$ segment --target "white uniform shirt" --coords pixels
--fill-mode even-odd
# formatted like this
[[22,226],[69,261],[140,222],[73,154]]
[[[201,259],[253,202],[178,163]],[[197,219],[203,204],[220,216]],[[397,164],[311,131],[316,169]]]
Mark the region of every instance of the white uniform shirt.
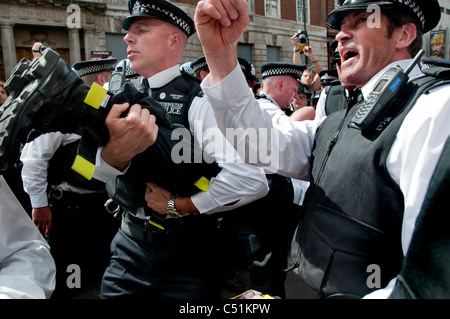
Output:
[[289,116],[283,111],[275,100],[269,95],[263,92],[262,91],[260,95],[265,95],[265,97],[258,99],[259,104],[264,110],[270,114],[273,120],[274,121],[278,123],[282,123],[285,121],[289,121]]
[[[289,121],[290,117],[283,111],[281,109],[277,102],[269,95],[264,92],[261,92],[260,95],[265,95],[265,98],[259,98],[258,102],[261,108],[262,108],[268,113],[269,113],[273,121],[278,124],[282,124],[284,122]],[[303,204],[304,199],[307,189],[309,186],[309,182],[300,180],[299,179],[291,178],[293,189],[294,194],[293,199],[293,203],[300,206]]]
[[[26,144],[22,152],[21,159],[23,164],[22,173],[23,186],[25,191],[29,194],[32,207],[36,208],[48,206],[47,189],[48,164],[51,159],[59,147],[66,145],[79,140],[81,136],[73,133],[65,134],[58,132],[53,132],[41,135],[31,142]],[[93,191],[79,188],[64,182],[59,185],[62,190],[74,192],[80,194],[93,193]]]
[[55,274],[56,270],[53,258],[50,253],[49,246],[41,235],[38,230],[11,191],[1,175],[0,178],[0,299],[38,298],[41,299],[50,297],[55,287]]
[[[399,184],[405,199],[405,207],[402,231],[402,245],[405,256],[411,240],[416,219],[419,213],[433,172],[447,138],[450,134],[450,97],[449,84],[432,90],[429,94],[424,94],[417,100],[416,104],[406,117],[396,137],[387,159],[387,168],[392,178]],[[280,125],[273,125],[269,115],[255,107],[256,100],[246,91],[241,88],[245,82],[237,67],[224,79],[213,87],[208,76],[202,83],[203,91],[210,100],[216,116],[218,125],[222,130],[228,127],[259,128],[270,128],[273,133],[279,136],[278,141],[270,145],[277,145],[277,149],[272,149],[274,154],[279,150],[280,155],[272,154],[274,169],[278,169],[280,174],[292,177],[308,179],[310,170],[310,159],[315,131],[322,121],[313,121],[291,122]],[[363,96],[367,96],[383,73],[395,64],[391,64],[377,74],[362,88]],[[366,297],[385,298],[389,296],[395,283],[395,278],[386,289],[376,291]],[[423,75],[417,66],[409,76],[413,78]],[[412,60],[404,60],[395,63],[405,68]],[[261,151],[271,153],[271,149]]]
[[[230,144],[226,140],[223,135],[218,129],[209,101],[206,97],[196,97],[193,101],[188,114],[190,129],[196,143],[201,146],[206,153],[217,162],[222,169],[218,175],[211,179],[207,192],[201,191],[190,197],[200,213],[210,213],[231,210],[249,203],[266,195],[268,191],[267,181],[263,170],[255,166],[244,164]],[[157,88],[162,87],[181,74],[178,64],[153,76],[148,79],[150,88]],[[94,177],[104,181],[123,174],[103,161],[101,157],[101,148],[98,149]],[[246,91],[251,93],[246,83]],[[236,204],[230,205],[228,204],[236,201]],[[142,209],[137,214],[142,215]]]

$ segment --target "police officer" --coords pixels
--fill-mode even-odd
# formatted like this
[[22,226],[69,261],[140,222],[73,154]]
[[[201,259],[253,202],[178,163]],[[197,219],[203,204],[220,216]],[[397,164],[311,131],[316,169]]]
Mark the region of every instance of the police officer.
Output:
[[[280,161],[275,163],[281,174],[311,179],[311,184],[305,202],[305,210],[293,241],[293,258],[298,262],[300,275],[323,297],[373,297],[386,298],[391,292],[402,265],[403,257],[410,244],[415,222],[420,210],[433,172],[450,132],[449,85],[435,77],[426,79],[417,65],[409,75],[410,81],[425,85],[423,81],[431,81],[435,86],[417,98],[407,90],[401,92],[395,107],[386,109],[386,116],[375,119],[371,126],[361,129],[352,125],[354,115],[362,104],[333,113],[322,121],[298,122],[275,126],[267,115],[258,108],[257,101],[244,90],[238,91],[244,80],[238,72],[233,54],[238,40],[249,21],[246,1],[217,0],[212,3],[198,2],[196,16],[196,24],[211,73],[203,82],[203,90],[210,100],[220,127],[266,127],[277,132],[278,139],[277,150],[281,150]],[[368,96],[386,70],[397,64],[405,69],[422,46],[422,33],[432,30],[439,22],[440,12],[438,1],[390,1],[348,0],[328,15],[327,25],[340,31],[336,37],[342,60],[340,79],[343,84],[360,88],[364,97]],[[371,3],[380,7],[379,28],[369,24],[371,12],[366,10]],[[409,83],[407,87],[420,93],[422,86]],[[374,268],[379,284],[371,281]],[[233,98],[223,101],[229,92],[233,92]]]
[[107,59],[98,59],[94,60],[82,61],[74,63],[73,68],[78,74],[79,77],[83,80],[84,84],[90,87],[94,82],[102,86],[109,82],[112,73],[115,69],[117,58],[109,58]]
[[204,56],[202,56],[197,59],[191,62],[190,66],[193,72],[193,76],[199,79],[200,81],[204,79],[209,72],[208,66],[207,65],[206,60]]
[[[111,244],[112,260],[102,279],[101,298],[140,297],[147,298],[220,298],[220,274],[216,274],[214,244],[215,218],[209,215],[216,212],[231,210],[264,196],[268,192],[267,182],[261,169],[250,165],[243,165],[234,151],[223,147],[226,142],[224,137],[215,129],[216,125],[209,102],[201,93],[198,81],[180,71],[179,63],[189,37],[196,33],[193,21],[185,12],[171,2],[163,0],[129,0],[130,16],[124,20],[123,26],[127,33],[124,39],[128,46],[127,53],[133,70],[142,76],[143,85],[150,87],[153,97],[168,111],[171,121],[184,126],[209,158],[215,160],[219,169],[215,176],[199,179],[200,190],[192,194],[185,190],[178,194],[171,191],[179,182],[176,178],[166,181],[165,187],[149,181],[145,197],[149,210],[144,207],[128,208],[123,215],[121,227]],[[136,166],[131,159],[145,150],[156,141],[155,117],[137,104],[131,106],[126,117],[119,117],[128,108],[129,104],[115,104],[105,121],[110,134],[109,142],[98,152],[95,175],[103,180],[122,181],[126,178],[128,183],[122,188],[124,201],[133,202],[133,187],[140,179],[129,178],[130,172],[135,171],[142,175],[146,170],[145,163]]]

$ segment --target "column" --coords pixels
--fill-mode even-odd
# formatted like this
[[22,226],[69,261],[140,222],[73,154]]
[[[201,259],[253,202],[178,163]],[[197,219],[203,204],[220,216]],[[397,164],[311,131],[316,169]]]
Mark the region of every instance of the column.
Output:
[[85,56],[85,60],[89,60],[90,59],[91,51],[92,51],[96,50],[95,45],[96,41],[95,40],[94,30],[90,30],[84,29],[84,38]]
[[5,78],[4,80],[8,79],[12,71],[17,64],[17,58],[15,44],[14,33],[13,28],[13,24],[0,24],[2,40],[3,57],[5,70]]
[[68,29],[69,37],[69,41],[70,61],[70,67],[71,65],[72,67],[75,62],[81,61],[81,55],[80,42],[79,29],[74,28],[72,29]]

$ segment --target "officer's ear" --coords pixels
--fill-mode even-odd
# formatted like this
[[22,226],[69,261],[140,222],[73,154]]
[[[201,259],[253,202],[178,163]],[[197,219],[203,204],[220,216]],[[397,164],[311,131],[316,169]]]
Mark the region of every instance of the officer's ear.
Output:
[[408,49],[409,47],[416,38],[417,36],[417,26],[413,23],[409,23],[403,25],[399,27],[398,28],[394,33],[397,37],[396,41],[395,48],[399,50]]
[[169,48],[172,48],[178,50],[183,44],[183,40],[182,35],[178,32],[174,32],[170,35],[169,40]]
[[276,85],[277,89],[281,91],[282,90],[284,85],[285,85],[285,81],[281,78],[279,78],[276,83]]

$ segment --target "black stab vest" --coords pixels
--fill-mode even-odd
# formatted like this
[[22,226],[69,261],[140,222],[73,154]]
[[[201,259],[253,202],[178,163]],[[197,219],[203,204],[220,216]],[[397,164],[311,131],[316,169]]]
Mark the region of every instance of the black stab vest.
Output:
[[[171,149],[176,141],[169,142],[172,130],[167,130],[163,133],[159,133],[166,135],[164,139],[159,137],[154,145],[134,158],[130,167],[126,174],[106,183],[107,190],[113,200],[126,209],[134,213],[139,206],[147,208],[144,197],[145,191],[145,183],[147,179],[149,162],[158,170],[157,174],[150,174],[153,181],[162,187],[182,196],[190,196],[200,190],[193,184],[202,176],[208,179],[217,175],[221,168],[215,163],[177,163],[178,171],[166,171],[170,165],[170,161]],[[203,95],[198,79],[182,74],[160,88],[151,88],[151,96],[168,111],[171,123],[180,124],[189,130],[188,111],[195,97]],[[133,85],[141,85],[134,80]]]
[[334,112],[337,111],[344,109],[347,107],[347,98],[345,94],[345,90],[343,86],[341,85],[337,85],[335,86],[330,86],[328,90],[326,99],[325,104],[325,111],[326,115],[329,115]]
[[199,84],[197,80],[186,75],[182,75],[177,77],[161,88],[151,88],[152,93],[152,97],[162,105],[170,115],[171,122],[183,125],[184,127],[189,128],[188,113],[191,103],[196,96],[202,96],[202,92]]

